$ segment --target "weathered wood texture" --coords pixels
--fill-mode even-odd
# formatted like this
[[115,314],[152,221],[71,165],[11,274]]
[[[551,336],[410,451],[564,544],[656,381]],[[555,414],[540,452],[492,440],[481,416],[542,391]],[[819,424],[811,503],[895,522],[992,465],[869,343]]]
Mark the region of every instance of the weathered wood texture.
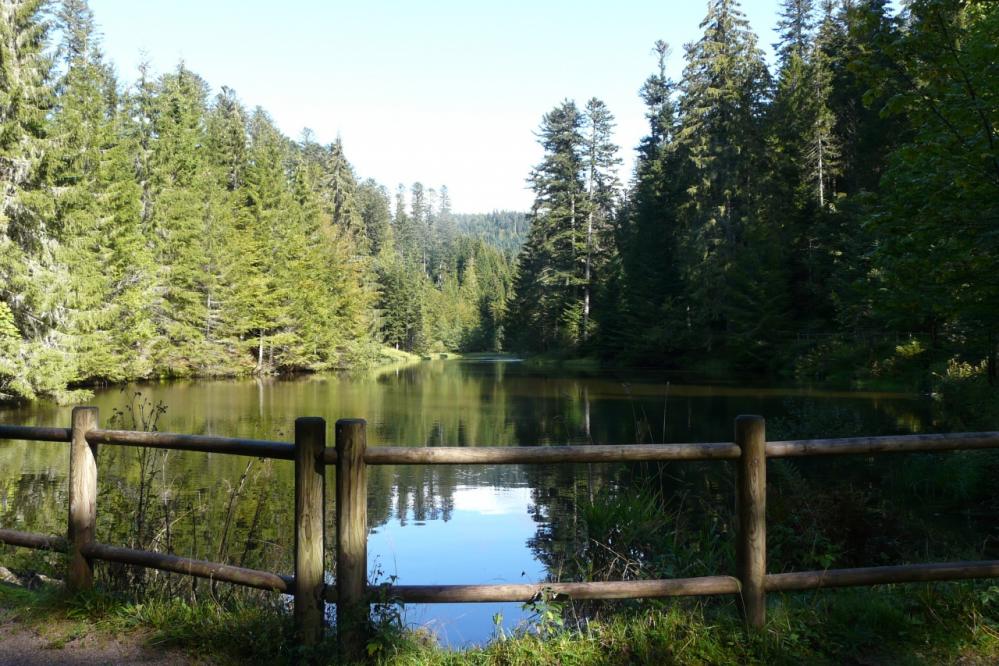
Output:
[[70,444],[69,483],[69,512],[68,529],[69,555],[67,586],[72,592],[93,588],[93,569],[91,559],[84,554],[85,548],[94,541],[96,530],[97,469],[96,464],[97,444],[90,443],[85,439],[88,432],[98,427],[98,409],[94,407],[75,407],[72,412],[72,440]]
[[91,558],[134,565],[242,585],[259,589],[287,593],[294,592],[294,577],[282,576],[273,573],[159,553],[125,548],[91,542],[84,550],[85,554]]
[[[0,528],[0,544],[69,552],[68,587],[75,591],[93,586],[93,559],[114,561],[296,595],[295,615],[303,643],[315,642],[321,635],[326,601],[337,603],[341,644],[346,659],[363,659],[369,625],[368,604],[382,600],[427,603],[530,601],[545,593],[578,599],[613,599],[694,595],[738,594],[748,625],[759,628],[765,621],[765,592],[823,588],[999,577],[999,560],[924,564],[766,574],[766,458],[771,457],[918,452],[999,448],[999,432],[765,442],[765,423],[760,416],[740,416],[736,421],[735,443],[602,446],[509,447],[367,447],[364,420],[340,420],[336,426],[336,448],[325,448],[325,423],[320,419],[296,420],[296,444],[260,440],[99,429],[97,408],[79,407],[73,410],[72,429],[0,425],[0,439],[70,442],[68,539]],[[669,580],[501,585],[367,586],[367,464],[516,464],[738,459],[737,496],[738,520],[737,577],[722,576]],[[292,460],[296,463],[295,577],[175,556],[95,543],[97,483],[96,456],[98,443],[220,453]],[[337,585],[325,585],[323,568],[324,528],[324,464],[337,464]],[[296,579],[303,587],[296,594]]]
[[971,561],[944,563],[932,563],[798,572],[766,575],[766,590],[771,591],[788,591],[835,587],[866,586],[885,584],[955,580],[983,578],[999,578],[999,559],[989,561]]
[[5,543],[11,545],[35,549],[48,550],[59,552],[66,552],[68,549],[68,543],[65,538],[56,536],[25,532],[7,529],[0,529],[0,543]]
[[[738,459],[739,448],[731,443],[687,443],[683,444],[618,445],[584,445],[541,447],[506,446],[468,447],[379,446],[368,449],[365,458],[367,464],[510,464]],[[767,458],[806,456],[948,451],[999,448],[999,432],[982,432],[831,439],[798,440],[767,442]],[[219,453],[289,460],[294,460],[294,445],[285,442],[206,436],[95,429],[87,435],[87,442]],[[0,438],[36,441],[71,441],[71,428],[0,425]],[[335,448],[327,448],[323,455],[325,464],[336,465],[337,455]]]
[[295,456],[295,448],[293,444],[273,441],[166,433],[112,430],[98,430],[90,431],[86,438],[88,442],[118,445],[216,453],[288,460],[293,460]]
[[527,602],[539,598],[546,593],[574,599],[618,599],[735,594],[739,593],[740,585],[736,578],[727,576],[705,577],[681,579],[564,583],[479,585],[422,585],[381,586],[369,588],[369,596],[372,601],[385,600],[413,603],[511,602]]
[[865,454],[917,452],[988,449],[999,448],[999,432],[982,432],[980,433],[958,433],[824,439],[768,442],[766,446],[767,458],[802,456]]
[[519,446],[497,447],[425,447],[379,446],[366,449],[365,462],[372,465],[403,464],[543,464],[560,463],[649,461],[734,459],[739,457],[739,448],[731,443],[695,443],[691,444],[618,445],[548,446],[531,447]]
[[366,422],[362,419],[340,419],[335,424],[335,444],[338,457],[336,472],[336,519],[337,551],[336,555],[337,617],[339,639],[343,660],[349,663],[364,657],[369,619],[369,608],[367,596],[367,472],[364,460],[366,445]]
[[0,439],[36,441],[69,442],[72,440],[72,428],[0,425]]
[[322,642],[325,623],[324,579],[325,561],[325,466],[323,459],[326,425],[323,418],[296,418],[295,425],[295,590],[294,612],[300,643],[309,646]]
[[735,441],[742,451],[738,466],[737,485],[737,510],[739,522],[737,552],[738,577],[741,583],[741,595],[742,609],[748,626],[761,629],[765,621],[766,527],[766,479],[765,422],[761,416],[738,416],[735,422]]

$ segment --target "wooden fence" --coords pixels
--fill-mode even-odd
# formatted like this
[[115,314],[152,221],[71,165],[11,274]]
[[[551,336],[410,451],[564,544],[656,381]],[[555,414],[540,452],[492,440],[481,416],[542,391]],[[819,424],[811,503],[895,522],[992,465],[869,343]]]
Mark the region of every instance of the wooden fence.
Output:
[[[337,604],[338,640],[347,657],[364,658],[369,603],[380,600],[427,603],[529,601],[544,593],[578,599],[608,599],[737,594],[748,626],[759,629],[764,624],[766,592],[898,583],[999,577],[999,560],[920,564],[766,574],[766,462],[767,458],[899,452],[924,452],[999,448],[999,432],[943,434],[766,442],[763,417],[742,415],[735,420],[735,442],[640,445],[602,445],[530,447],[367,447],[365,420],[347,419],[335,422],[335,448],[326,447],[326,422],[320,418],[297,418],[294,443],[218,437],[99,429],[97,408],[80,406],[73,410],[71,428],[0,426],[0,439],[70,442],[69,514],[67,538],[0,529],[0,543],[68,553],[67,587],[72,591],[92,588],[94,561],[112,561],[222,581],[294,595],[294,616],[300,641],[308,646],[322,640],[326,602]],[[686,460],[731,460],[737,463],[737,575],[657,580],[475,585],[367,585],[367,466],[394,464],[545,464],[599,462],[676,461]],[[118,445],[220,453],[294,461],[295,471],[294,577],[172,555],[123,548],[95,542],[98,445]],[[325,584],[325,467],[336,466],[336,574],[334,585]]]

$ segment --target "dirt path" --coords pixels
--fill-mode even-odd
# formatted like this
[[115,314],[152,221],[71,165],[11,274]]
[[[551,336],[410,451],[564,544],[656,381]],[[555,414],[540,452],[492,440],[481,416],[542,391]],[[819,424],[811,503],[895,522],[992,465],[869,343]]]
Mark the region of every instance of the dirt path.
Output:
[[152,666],[183,665],[201,663],[177,651],[160,650],[145,645],[145,636],[133,634],[114,638],[95,636],[93,631],[88,631],[86,623],[70,622],[56,622],[40,628],[25,626],[15,621],[5,620],[0,623],[0,666],[16,665],[135,665],[140,664]]

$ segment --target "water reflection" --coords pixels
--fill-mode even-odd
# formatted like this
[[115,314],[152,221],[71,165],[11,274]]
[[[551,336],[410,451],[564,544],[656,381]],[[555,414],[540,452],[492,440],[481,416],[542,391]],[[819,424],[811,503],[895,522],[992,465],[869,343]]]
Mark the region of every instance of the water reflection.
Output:
[[[105,420],[136,391],[168,407],[158,426],[163,431],[290,440],[296,416],[322,416],[330,423],[341,417],[367,418],[369,445],[453,446],[633,443],[655,441],[722,441],[730,439],[734,416],[744,412],[767,415],[776,433],[792,405],[835,405],[868,435],[918,428],[929,421],[928,404],[912,395],[813,391],[809,389],[695,384],[653,373],[577,373],[493,360],[481,361],[434,361],[372,374],[275,379],[154,383],[100,391],[93,400]],[[562,466],[373,466],[369,471],[372,574],[397,577],[400,584],[519,582],[542,581],[563,554],[579,552],[587,543],[580,526],[580,505],[594,501],[607,483],[627,483],[628,476],[651,478],[664,487],[697,476],[699,487],[724,505],[723,483],[710,476],[725,473],[723,464],[712,466],[640,467],[622,477],[598,465]],[[180,554],[290,571],[292,472],[290,463],[253,461],[219,454],[173,453],[152,465],[154,483],[168,485],[150,506],[151,518],[174,525],[169,538],[152,531],[148,537]],[[0,527],[56,533],[65,529],[66,445],[0,441]],[[460,644],[487,640],[493,631],[492,616],[499,611],[509,628],[526,616],[516,603],[407,608],[408,620],[431,623],[447,639]],[[98,523],[104,538],[142,543],[125,525],[107,526],[108,520],[127,520],[127,494],[145,479],[132,450],[103,448],[99,458],[101,482],[114,484],[101,494]],[[0,412],[0,423],[68,426],[71,408],[35,405]],[[217,543],[224,524],[227,544]]]

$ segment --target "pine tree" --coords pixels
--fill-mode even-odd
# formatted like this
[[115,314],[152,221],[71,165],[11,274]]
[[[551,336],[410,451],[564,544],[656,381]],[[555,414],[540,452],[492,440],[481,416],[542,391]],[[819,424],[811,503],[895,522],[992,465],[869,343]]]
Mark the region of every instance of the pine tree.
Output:
[[362,225],[363,221],[357,209],[355,198],[357,184],[353,169],[345,156],[341,138],[338,136],[334,142],[329,146],[325,164],[325,181],[323,185],[328,194],[329,213],[334,224],[342,228],[351,234],[363,238],[364,232]]
[[67,377],[63,364],[65,357],[56,330],[61,323],[58,305],[62,299],[61,280],[51,253],[51,240],[58,230],[50,228],[51,200],[43,186],[45,181],[46,117],[52,105],[50,78],[51,61],[45,54],[47,26],[43,16],[47,4],[41,0],[4,0],[0,5],[0,297],[18,332],[19,340],[14,343],[8,326],[6,347],[16,350],[13,364],[24,375],[6,386],[18,395],[31,398],[40,393],[57,393],[64,388]]
[[322,198],[312,178],[316,175],[300,151],[292,162],[291,200],[284,210],[288,218],[280,240],[284,265],[276,271],[287,298],[288,321],[284,331],[284,346],[274,360],[282,369],[318,371],[344,367],[363,354],[363,340],[370,335],[373,295],[368,283],[368,266],[359,250],[364,241],[334,223],[323,213]]
[[289,248],[284,241],[290,233],[287,213],[291,200],[285,173],[286,143],[266,113],[258,107],[249,119],[249,164],[246,174],[246,182],[241,192],[245,206],[238,221],[238,286],[231,315],[235,329],[255,355],[255,373],[270,372],[274,367],[275,348],[284,346],[288,341],[285,330],[289,323],[289,285],[282,279]]
[[[761,191],[760,174],[766,173],[762,118],[769,91],[769,76],[753,33],[734,0],[710,0],[707,15],[701,25],[705,35],[687,47],[680,111],[680,126],[676,140],[687,197],[679,209],[685,282],[692,299],[691,316],[693,328],[711,349],[715,332],[724,336],[738,330],[737,312],[727,310],[741,284],[739,263],[746,255],[736,250],[747,240],[750,225],[758,223]],[[753,231],[753,236],[773,242],[772,235]]]
[[538,133],[539,141],[545,151],[544,160],[532,170],[528,181],[536,194],[530,217],[531,225],[527,240],[519,258],[509,330],[518,331],[522,337],[515,343],[525,348],[545,349],[575,346],[581,339],[581,286],[584,280],[585,226],[587,200],[583,172],[583,153],[585,140],[582,134],[583,118],[575,103],[567,100],[545,115]]
[[586,343],[589,335],[591,300],[594,283],[594,271],[599,275],[614,253],[613,237],[609,229],[619,185],[616,171],[621,162],[617,155],[617,146],[610,141],[615,122],[613,116],[602,100],[591,98],[585,106],[583,129],[585,140],[584,168],[586,172],[586,228],[584,261],[581,342]]
[[357,203],[367,238],[368,247],[372,256],[377,256],[386,248],[392,248],[394,241],[390,210],[390,201],[387,189],[370,178],[359,184],[356,195]]
[[678,250],[679,232],[677,221],[678,206],[684,193],[678,178],[679,166],[675,143],[677,129],[676,85],[665,75],[670,46],[660,39],[654,46],[658,69],[645,81],[640,93],[645,104],[649,131],[639,144],[634,178],[627,206],[617,226],[616,241],[621,250],[620,275],[612,274],[613,292],[620,294],[612,317],[605,317],[608,323],[602,330],[605,346],[613,353],[620,354],[626,349],[645,358],[657,358],[673,349],[684,346],[685,327],[677,324],[686,320],[685,294],[680,281],[681,269]]
[[401,240],[412,242],[414,245],[408,249],[408,255],[418,258],[424,274],[429,275],[429,258],[428,253],[429,237],[428,230],[430,225],[427,221],[433,219],[429,213],[426,198],[426,189],[422,183],[417,182],[412,185],[410,192],[411,198],[409,220],[412,226],[412,232]]
[[786,68],[790,58],[796,58],[804,60],[811,44],[811,31],[813,27],[813,0],[784,0],[779,15],[777,31],[780,36],[780,41],[774,45],[781,69]]
[[134,148],[122,130],[125,119],[118,106],[117,83],[103,61],[91,11],[83,0],[68,0],[59,8],[57,25],[62,36],[59,52],[64,73],[58,83],[58,101],[49,131],[52,141],[48,168],[59,231],[56,259],[68,277],[64,307],[67,314],[63,332],[72,344],[65,362],[73,369],[73,381],[114,380],[145,376],[150,370],[144,351],[154,332],[141,303],[150,296],[152,273],[148,252],[139,230],[140,192],[130,165],[134,160]]
[[813,185],[815,195],[820,210],[826,210],[832,201],[833,184],[840,171],[840,147],[836,132],[836,119],[830,107],[830,100],[832,93],[832,58],[830,50],[835,34],[835,20],[832,14],[832,3],[827,1],[818,34],[810,53],[809,68],[811,113],[810,124],[806,132],[807,148],[805,155],[809,179]]
[[206,131],[208,154],[214,165],[222,176],[222,182],[228,191],[233,192],[243,185],[247,158],[247,126],[246,111],[231,88],[224,86],[215,99],[208,116]]

